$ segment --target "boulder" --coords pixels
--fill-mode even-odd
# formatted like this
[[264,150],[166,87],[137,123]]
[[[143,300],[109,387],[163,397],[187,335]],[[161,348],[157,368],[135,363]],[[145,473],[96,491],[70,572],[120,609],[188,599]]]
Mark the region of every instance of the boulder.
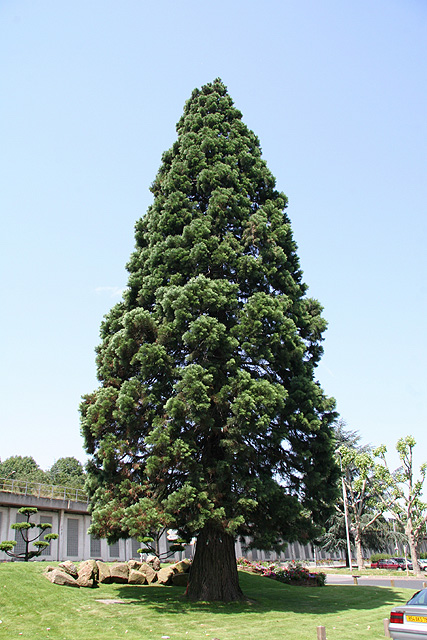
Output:
[[77,580],[78,577],[78,571],[76,566],[73,562],[69,561],[63,561],[65,562],[61,562],[58,566],[59,569],[67,573]]
[[168,567],[161,568],[157,573],[157,579],[158,583],[165,585],[171,583],[173,575],[174,575],[174,570],[172,566],[168,566]]
[[174,571],[176,573],[188,573],[191,566],[191,560],[184,558],[184,559],[178,562],[173,565]]
[[111,581],[111,577],[110,568],[108,565],[101,561],[97,561],[98,577],[99,583],[110,583]]
[[189,574],[187,573],[177,573],[172,576],[172,584],[175,586],[179,586],[186,587],[188,583],[189,579]]
[[139,570],[140,572],[144,574],[147,580],[147,583],[150,584],[156,581],[157,579],[157,573],[153,568],[153,567],[146,563],[143,563]]
[[116,563],[110,566],[110,570],[111,582],[118,583],[127,583],[129,576],[129,566],[125,563]]
[[160,561],[158,557],[151,554],[149,555],[148,555],[146,559],[146,563],[152,566],[155,571],[158,571],[160,568]]
[[65,586],[78,587],[80,586],[76,580],[69,574],[63,571],[58,568],[54,568],[46,573],[45,572],[46,577],[54,584]]
[[147,584],[147,580],[145,575],[140,571],[132,569],[130,569],[129,573],[128,584],[136,585],[140,585]]
[[142,562],[141,562],[134,560],[129,560],[127,564],[128,564],[129,570],[134,570],[138,571],[142,565]]
[[90,588],[96,585],[98,571],[96,561],[92,559],[90,559],[83,562],[79,565],[77,582],[79,586],[84,587],[88,587]]

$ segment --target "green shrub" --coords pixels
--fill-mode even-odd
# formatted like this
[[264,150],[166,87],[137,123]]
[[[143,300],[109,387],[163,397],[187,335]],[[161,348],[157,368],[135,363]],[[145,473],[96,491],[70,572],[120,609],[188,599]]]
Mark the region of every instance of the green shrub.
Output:
[[377,562],[382,559],[385,559],[393,557],[389,554],[385,553],[374,553],[370,558],[371,563]]

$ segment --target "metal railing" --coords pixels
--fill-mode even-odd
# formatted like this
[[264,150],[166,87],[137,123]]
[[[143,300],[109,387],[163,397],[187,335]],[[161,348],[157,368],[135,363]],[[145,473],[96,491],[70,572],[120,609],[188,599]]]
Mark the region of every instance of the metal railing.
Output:
[[9,478],[0,478],[0,491],[8,492],[25,496],[34,496],[40,498],[70,500],[78,502],[88,503],[88,496],[82,489],[34,482]]

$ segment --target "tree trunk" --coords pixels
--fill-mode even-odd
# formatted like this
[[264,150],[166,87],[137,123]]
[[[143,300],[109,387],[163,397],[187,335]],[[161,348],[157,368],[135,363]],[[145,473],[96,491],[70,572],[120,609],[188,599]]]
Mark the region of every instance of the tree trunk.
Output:
[[356,529],[355,537],[354,537],[356,552],[356,560],[358,568],[358,570],[360,570],[364,569],[364,562],[362,548],[360,531]]
[[207,523],[198,535],[194,559],[190,571],[187,595],[190,600],[197,601],[223,601],[228,602],[242,600],[244,596],[239,586],[234,543],[234,538],[215,527],[211,524]]
[[416,541],[415,542],[412,523],[412,519],[408,517],[408,520],[406,528],[406,532],[409,543],[410,550],[410,554],[413,567],[413,572],[417,575],[421,575],[421,572],[419,568],[418,561],[418,557]]

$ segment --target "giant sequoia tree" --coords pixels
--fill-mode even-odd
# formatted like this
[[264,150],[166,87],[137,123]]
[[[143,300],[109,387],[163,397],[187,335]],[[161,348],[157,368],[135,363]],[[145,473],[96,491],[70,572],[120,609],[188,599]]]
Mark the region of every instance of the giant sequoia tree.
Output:
[[315,534],[316,523],[324,522],[335,491],[336,480],[330,424],[334,418],[333,405],[314,378],[314,370],[322,353],[321,340],[325,325],[318,302],[307,297],[286,209],[287,197],[275,189],[275,180],[264,162],[257,137],[244,124],[223,83],[218,79],[193,93],[177,126],[178,139],[164,156],[152,189],[154,201],[136,227],[136,248],[127,266],[130,275],[124,300],[110,310],[101,327],[101,343],[97,350],[99,389],[85,397],[81,406],[83,436],[91,459],[89,470],[93,522],[92,531],[113,541],[121,537],[140,536],[162,526],[174,526],[183,537],[198,536],[188,592],[190,599],[231,600],[241,599],[233,546],[237,536],[248,536],[257,548],[277,548],[283,540],[307,540]]

